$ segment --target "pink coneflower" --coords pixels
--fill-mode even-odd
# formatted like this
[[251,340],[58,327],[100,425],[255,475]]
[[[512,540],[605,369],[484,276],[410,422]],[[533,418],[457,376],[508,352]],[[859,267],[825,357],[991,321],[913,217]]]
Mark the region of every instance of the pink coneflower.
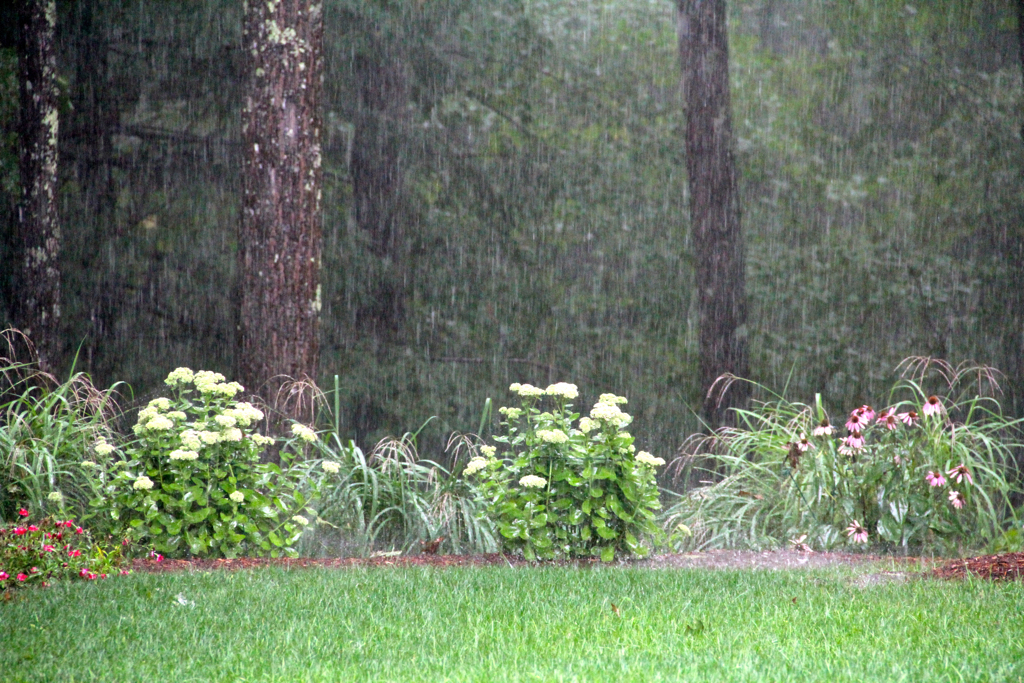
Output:
[[943,410],[943,407],[938,397],[934,395],[928,397],[922,408],[922,412],[925,416],[936,415],[940,414]]
[[940,487],[946,484],[946,480],[940,471],[937,472],[929,471],[925,477],[927,482],[933,487]]
[[860,417],[865,424],[869,424],[874,419],[876,414],[870,405],[863,405],[853,412]]
[[822,420],[820,424],[813,429],[812,434],[814,436],[828,436],[832,434],[834,430],[827,418]]
[[845,445],[842,445],[837,449],[839,454],[845,456],[852,457],[854,453],[854,450]]
[[859,433],[864,426],[865,422],[861,416],[855,411],[849,418],[845,426],[851,432]]
[[795,446],[802,452],[805,452],[811,448],[813,448],[813,445],[810,441],[805,434],[801,434],[801,437],[799,441],[795,442]]
[[897,418],[907,426],[911,426],[919,421],[919,414],[915,411],[911,410],[906,412],[898,414]]
[[857,432],[851,432],[843,441],[844,445],[851,449],[856,450],[861,448],[865,445],[865,440],[861,434]]
[[962,463],[947,472],[951,479],[955,479],[956,483],[961,483],[965,478],[969,484],[973,484],[973,480],[972,476],[964,464]]
[[949,494],[949,500],[953,507],[960,510],[963,506],[965,501],[965,497],[961,492],[953,490]]
[[889,430],[895,430],[898,425],[898,420],[895,413],[895,409],[890,407],[879,413],[877,417],[877,423],[884,426]]
[[847,536],[855,543],[866,543],[869,535],[867,529],[861,525],[859,521],[854,520],[846,529]]

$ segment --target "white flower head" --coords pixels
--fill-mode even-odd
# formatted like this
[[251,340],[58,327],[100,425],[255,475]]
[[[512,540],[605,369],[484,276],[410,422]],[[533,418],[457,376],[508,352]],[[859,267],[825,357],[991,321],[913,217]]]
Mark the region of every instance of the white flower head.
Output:
[[180,421],[184,421],[188,418],[185,413],[181,411],[169,411],[166,416],[173,420]]
[[556,430],[537,430],[537,435],[543,442],[554,444],[562,444],[568,442],[568,437],[563,431],[555,429]]
[[171,452],[169,456],[171,460],[182,460],[193,461],[198,459],[198,453],[194,450],[190,450],[176,449]]
[[509,391],[513,393],[518,393],[521,388],[522,385],[520,383],[516,382],[517,383],[512,383],[509,388]]
[[635,454],[635,461],[653,467],[660,466],[665,464],[665,460],[662,458],[653,456],[653,455],[646,451],[641,451]]
[[558,382],[547,387],[546,392],[548,395],[561,397],[568,400],[574,399],[578,397],[578,390],[577,385],[563,382]]
[[170,373],[165,380],[165,384],[172,386],[183,385],[191,383],[193,381],[194,375],[193,371],[186,367],[179,367]]
[[545,390],[539,388],[529,384],[520,385],[517,393],[523,397],[540,397],[545,395]]
[[523,411],[519,408],[501,407],[499,409],[499,413],[506,416],[509,421],[517,420],[521,416]]
[[274,443],[275,439],[271,437],[259,434],[255,434],[251,436],[253,442],[262,447],[270,445]]
[[625,413],[615,404],[598,402],[592,409],[590,413],[590,417],[595,420],[602,420],[620,427],[628,425],[632,420],[631,416]]
[[49,493],[47,497],[50,501],[60,504],[63,500],[63,494],[59,491],[54,491]]
[[519,480],[520,485],[527,488],[544,488],[547,484],[547,480],[542,477],[534,475],[526,475]]
[[162,415],[158,415],[148,421],[145,425],[147,429],[154,431],[164,431],[172,429],[174,425],[173,421]]
[[147,476],[139,476],[133,484],[133,488],[137,490],[149,490],[153,488],[154,484],[152,480]]
[[239,442],[243,439],[243,433],[238,427],[233,427],[224,431],[221,436],[221,441]]
[[588,417],[584,417],[580,419],[578,426],[581,433],[586,434],[598,427],[599,425]]
[[488,464],[488,460],[483,457],[473,457],[466,466],[463,472],[465,476],[470,476],[486,468]]
[[301,515],[294,515],[291,519],[301,525],[305,526],[309,524],[309,520],[305,517]]
[[237,422],[236,418],[225,411],[225,414],[215,415],[214,420],[221,428],[231,428],[236,426]]
[[240,503],[244,502],[244,496],[243,492],[237,490],[229,494],[229,499],[236,503]]
[[202,448],[203,440],[197,431],[189,429],[184,431],[180,434],[180,438],[183,445],[186,449],[196,451]]
[[488,458],[493,458],[496,454],[496,447],[488,445],[484,445],[479,448],[481,453]]
[[80,463],[80,467],[89,468],[89,469],[98,467],[98,464],[96,462],[89,460],[85,460]]
[[153,408],[159,411],[166,411],[170,410],[171,405],[169,399],[164,397],[160,397],[152,400],[149,402],[148,407]]
[[107,456],[115,450],[114,446],[108,443],[101,437],[99,441],[95,444],[93,449],[97,455],[102,456]]
[[205,430],[197,433],[202,442],[208,445],[214,445],[220,442],[221,438],[221,432],[209,431]]
[[598,403],[610,405],[622,405],[628,403],[628,398],[609,393],[605,393],[600,395]]
[[322,469],[326,472],[332,474],[337,474],[340,470],[340,464],[336,462],[324,460],[321,464]]
[[317,441],[317,436],[314,430],[307,426],[298,423],[294,423],[291,428],[292,434],[294,435],[303,441],[310,443]]

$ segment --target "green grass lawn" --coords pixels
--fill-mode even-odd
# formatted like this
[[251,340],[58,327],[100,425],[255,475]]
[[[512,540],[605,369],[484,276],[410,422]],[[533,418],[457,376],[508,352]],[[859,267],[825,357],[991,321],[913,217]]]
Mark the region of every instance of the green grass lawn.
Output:
[[78,582],[30,592],[0,607],[0,681],[465,681],[1024,681],[1024,585],[1019,583],[913,581],[863,587],[852,570],[808,572],[723,572],[621,568],[492,568],[433,569],[272,570],[163,575],[137,575],[91,583]]

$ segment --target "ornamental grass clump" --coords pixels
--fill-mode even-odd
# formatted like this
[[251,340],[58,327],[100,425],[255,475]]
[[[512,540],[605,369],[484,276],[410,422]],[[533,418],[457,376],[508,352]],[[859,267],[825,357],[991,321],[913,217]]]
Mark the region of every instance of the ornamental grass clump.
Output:
[[[932,359],[909,359],[885,406],[877,410],[866,404],[853,409],[840,420],[829,419],[818,394],[813,406],[790,402],[780,397],[750,410],[737,411],[739,425],[701,439],[711,481],[687,493],[667,511],[664,522],[675,547],[778,547],[787,543],[807,549],[872,546],[877,549],[944,553],[978,547],[1001,536],[1005,527],[1016,519],[1010,496],[1021,489],[1013,467],[1013,451],[1021,447],[1020,421],[1003,417],[996,399],[976,393],[972,388],[996,377],[989,368],[957,368]],[[937,377],[944,380],[942,392],[926,392],[924,383]]]
[[243,554],[279,556],[296,554],[295,545],[306,526],[295,519],[306,511],[310,500],[318,495],[320,479],[306,462],[297,462],[291,446],[296,441],[306,444],[317,439],[315,432],[301,424],[280,454],[280,465],[260,462],[260,453],[276,441],[255,431],[265,414],[251,404],[234,400],[244,388],[217,373],[178,368],[166,377],[173,396],[156,398],[140,411],[133,430],[137,439],[125,447],[123,457],[108,442],[98,440],[91,448],[93,459],[87,467],[100,494],[90,504],[99,509],[106,509],[136,542],[169,556],[234,557]]
[[[620,408],[626,398],[604,393],[585,418],[572,411],[571,401],[579,396],[575,384],[556,383],[545,389],[515,382],[509,389],[520,397],[521,407],[501,407],[503,435],[494,438],[502,450],[492,446],[481,446],[462,472],[473,483],[505,551],[521,552],[528,560],[594,556],[608,562],[618,557],[645,557],[660,534],[655,512],[660,506],[655,469],[665,461],[635,448],[633,436],[624,430],[633,419]],[[552,408],[544,411],[545,400]]]

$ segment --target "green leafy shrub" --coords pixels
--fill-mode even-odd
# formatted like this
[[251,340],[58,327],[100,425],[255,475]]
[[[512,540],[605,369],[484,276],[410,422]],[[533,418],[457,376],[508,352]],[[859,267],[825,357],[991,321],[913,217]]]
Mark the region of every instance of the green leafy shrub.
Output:
[[260,453],[275,440],[254,431],[264,413],[248,403],[233,401],[242,387],[217,373],[178,368],[164,380],[172,388],[173,398],[156,398],[140,411],[134,431],[138,439],[127,446],[124,460],[115,456],[114,446],[99,440],[91,449],[98,459],[81,464],[92,473],[100,494],[91,505],[108,509],[135,541],[170,556],[233,557],[243,553],[276,556],[297,554],[294,547],[309,520],[302,514],[319,490],[319,477],[310,472],[310,463],[296,463],[294,443],[312,443],[318,439],[312,429],[299,424],[292,425],[294,437],[280,455],[281,465],[260,462]]
[[[665,461],[642,451],[636,453],[632,436],[624,430],[632,418],[618,407],[627,399],[604,393],[587,418],[572,412],[570,401],[579,395],[575,385],[560,382],[544,389],[516,383],[509,388],[521,397],[521,408],[501,408],[503,435],[494,439],[505,447],[499,459],[496,447],[480,447],[481,455],[470,461],[463,474],[473,478],[505,550],[522,552],[526,559],[595,556],[609,562],[616,556],[647,556],[659,534],[655,512],[660,506],[654,468]],[[541,411],[541,401],[548,396],[554,405],[552,411]]]
[[[726,428],[703,440],[716,482],[691,490],[667,511],[666,526],[676,547],[773,547],[790,541],[819,549],[862,544],[884,547],[944,552],[979,545],[1002,535],[1006,521],[1015,519],[1009,496],[1015,489],[1011,467],[1020,422],[1002,418],[997,401],[967,391],[975,377],[992,377],[985,368],[953,368],[921,359],[907,368],[921,371],[916,380],[908,371],[890,392],[888,407],[877,412],[868,406],[857,407],[839,424],[831,425],[818,396],[813,407],[779,398],[748,411],[738,411],[740,427]],[[921,383],[930,366],[937,367],[947,381],[943,397],[928,394]]]
[[94,542],[90,532],[69,519],[62,520],[46,517],[33,523],[29,521],[29,509],[23,508],[18,511],[19,521],[10,525],[0,524],[0,591],[33,585],[45,586],[56,580],[79,578],[84,580],[103,579],[118,572],[127,573],[126,569],[120,569],[124,557],[120,546],[105,548]]
[[[0,406],[0,518],[11,518],[19,508],[45,510],[52,514],[68,509],[78,519],[88,521],[93,512],[87,504],[98,493],[92,488],[93,480],[80,466],[84,455],[94,443],[111,435],[110,423],[117,413],[116,386],[102,391],[94,386],[85,373],[75,373],[63,384],[29,364],[8,363],[0,367],[0,394],[4,399]],[[107,532],[108,520],[96,520],[98,531]],[[60,507],[55,504],[52,494],[60,495]]]

